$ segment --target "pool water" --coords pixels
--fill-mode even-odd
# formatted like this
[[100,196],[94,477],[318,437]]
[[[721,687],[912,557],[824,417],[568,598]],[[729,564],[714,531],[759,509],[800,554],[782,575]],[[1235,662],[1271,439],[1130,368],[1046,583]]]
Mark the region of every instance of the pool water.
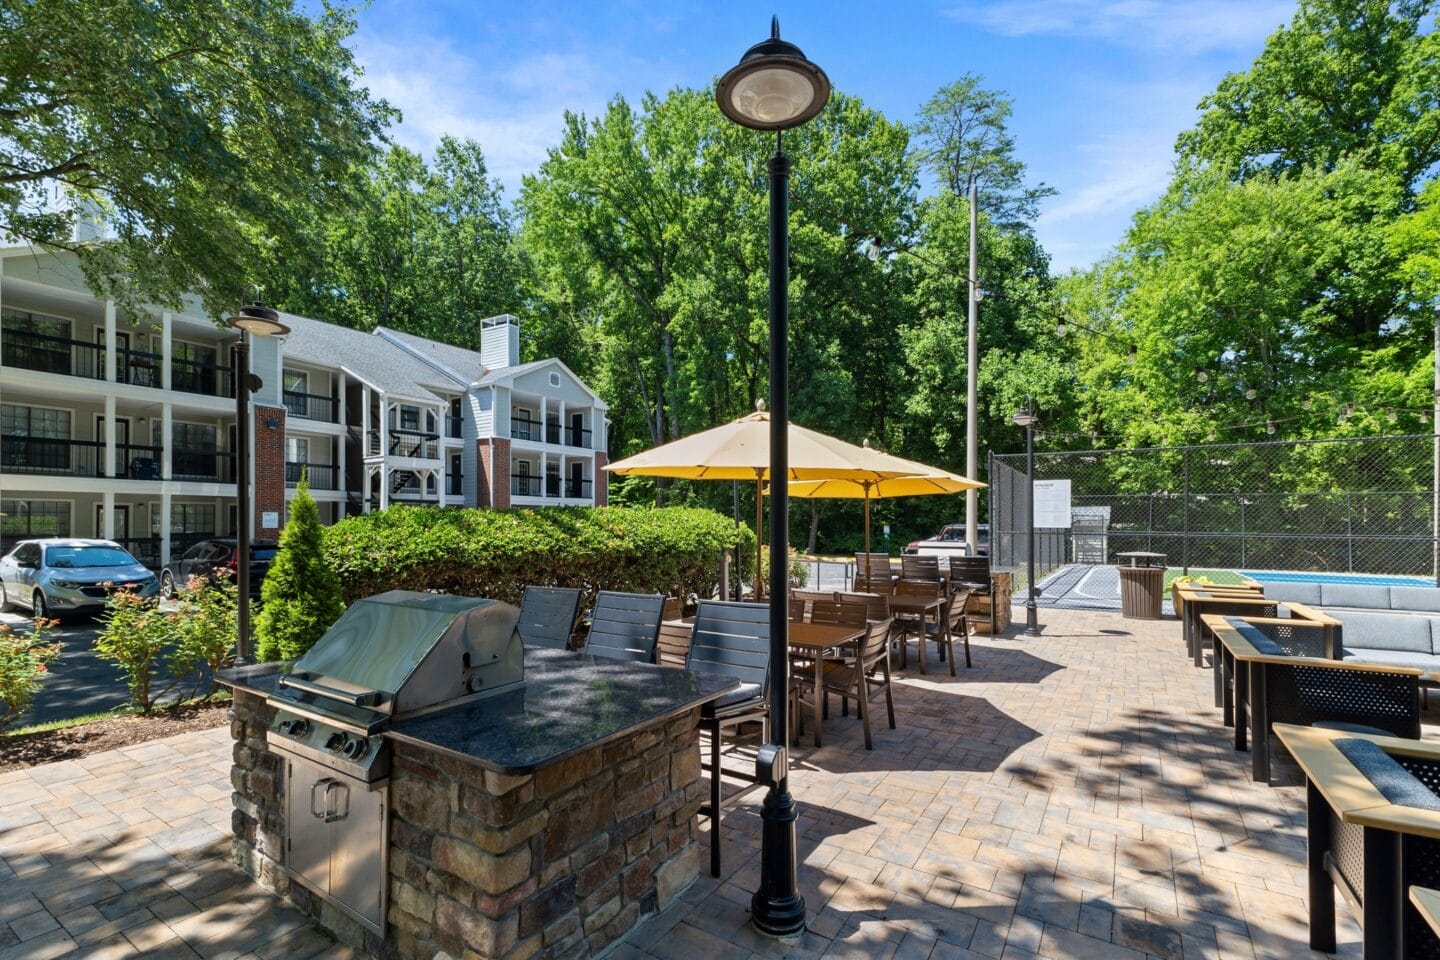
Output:
[[1246,570],[1239,572],[1244,576],[1261,583],[1315,582],[1321,583],[1396,587],[1426,587],[1433,588],[1437,585],[1435,579],[1416,577],[1315,572],[1255,571]]

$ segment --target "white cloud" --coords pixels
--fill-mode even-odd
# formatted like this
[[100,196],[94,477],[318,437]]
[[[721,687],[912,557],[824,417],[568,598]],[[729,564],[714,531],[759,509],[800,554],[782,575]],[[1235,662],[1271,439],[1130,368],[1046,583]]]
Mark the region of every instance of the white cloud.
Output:
[[364,81],[371,91],[402,111],[404,121],[390,131],[397,142],[428,155],[443,135],[475,139],[482,145],[491,175],[501,180],[511,198],[517,195],[522,175],[533,172],[560,138],[565,110],[597,114],[614,91],[614,78],[581,54],[552,53],[490,62],[460,52],[438,37],[379,38],[362,33],[356,40],[356,53],[365,70]]
[[998,35],[1019,37],[1036,35],[1092,38],[1167,55],[1248,48],[1290,19],[1294,11],[1294,0],[991,0],[969,0],[946,10],[945,15],[959,22],[974,25]]

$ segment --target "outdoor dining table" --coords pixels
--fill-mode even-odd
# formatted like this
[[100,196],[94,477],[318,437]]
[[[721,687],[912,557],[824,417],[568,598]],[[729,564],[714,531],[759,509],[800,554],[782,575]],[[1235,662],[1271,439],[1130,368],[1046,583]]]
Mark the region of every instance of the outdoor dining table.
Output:
[[[921,674],[926,674],[925,629],[932,609],[938,626],[941,616],[941,611],[946,599],[946,594],[932,597],[900,594],[891,596],[889,602],[891,613],[899,615],[912,615],[918,619],[919,631],[918,654]],[[902,642],[901,653],[903,667],[907,658],[907,645]]]
[[866,633],[867,625],[843,625],[795,621],[791,620],[788,631],[788,643],[793,650],[813,659],[815,694],[813,702],[814,744],[817,748],[821,746],[821,731],[823,695],[823,667],[826,654],[858,642]]

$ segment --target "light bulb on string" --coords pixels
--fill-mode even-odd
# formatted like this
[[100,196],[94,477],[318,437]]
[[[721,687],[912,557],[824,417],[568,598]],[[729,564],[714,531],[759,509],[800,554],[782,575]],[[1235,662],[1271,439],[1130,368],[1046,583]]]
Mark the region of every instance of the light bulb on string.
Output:
[[1203,369],[1198,369],[1195,373],[1195,377],[1196,381],[1203,384],[1207,382],[1209,378],[1209,375],[1207,371]]
[[1276,433],[1277,427],[1273,420],[1267,420],[1265,425],[1266,433],[1272,435]]
[[1067,321],[1063,318],[1059,318],[1056,323],[1055,332],[1057,337],[1063,338],[1067,335],[1068,329]]
[[1258,395],[1258,390],[1253,386],[1247,385],[1245,396],[1247,400],[1255,400]]
[[1137,361],[1138,353],[1138,346],[1132,343],[1129,347],[1127,361],[1128,363],[1133,364]]
[[1303,397],[1300,404],[1302,409],[1308,411],[1312,409],[1313,403],[1310,395],[1306,393]]
[[1388,422],[1393,423],[1397,422],[1397,413],[1393,407],[1387,407],[1386,412],[1386,418]]

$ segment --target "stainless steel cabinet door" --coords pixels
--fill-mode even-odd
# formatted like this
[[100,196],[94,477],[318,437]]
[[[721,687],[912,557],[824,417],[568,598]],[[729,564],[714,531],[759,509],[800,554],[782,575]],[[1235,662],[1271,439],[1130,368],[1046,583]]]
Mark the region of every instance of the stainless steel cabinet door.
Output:
[[388,884],[387,866],[383,856],[385,829],[387,786],[369,787],[362,783],[348,780],[332,787],[333,842],[331,866],[332,887],[329,894],[340,904],[350,909],[377,929],[382,928]]
[[287,758],[287,816],[289,869],[314,891],[330,895],[332,823],[327,822],[327,793],[332,791],[336,779],[323,767],[300,758]]

